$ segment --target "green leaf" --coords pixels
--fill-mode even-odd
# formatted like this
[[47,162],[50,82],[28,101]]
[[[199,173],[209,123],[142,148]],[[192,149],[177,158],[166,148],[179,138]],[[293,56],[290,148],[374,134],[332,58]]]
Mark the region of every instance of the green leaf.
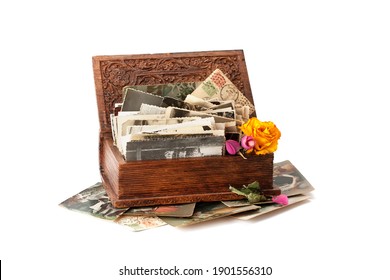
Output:
[[237,194],[240,195],[245,196],[246,198],[247,194],[231,186],[229,188],[232,192]]
[[266,197],[262,194],[260,186],[260,184],[256,181],[246,186],[244,185],[242,189],[240,190],[234,187],[230,186],[229,187],[229,188],[233,193],[246,197],[250,203],[255,203],[263,201],[267,200],[266,199]]
[[256,181],[252,183],[247,186],[247,188],[251,190],[252,191],[256,191],[260,192],[260,185],[258,181]]
[[247,198],[250,203],[255,203],[259,202],[267,200],[266,199],[266,197],[264,195],[256,193],[249,193],[251,194],[247,195]]

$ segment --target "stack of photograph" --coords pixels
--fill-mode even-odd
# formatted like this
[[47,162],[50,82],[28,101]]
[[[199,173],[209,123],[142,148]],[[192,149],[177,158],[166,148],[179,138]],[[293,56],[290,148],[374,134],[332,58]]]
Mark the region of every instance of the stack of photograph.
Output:
[[[125,87],[123,91],[123,102],[115,105],[111,119],[112,136],[114,144],[121,153],[126,161],[182,158],[216,156],[222,156],[225,152],[225,139],[239,139],[237,127],[248,120],[250,116],[254,111],[254,107],[248,100],[228,79],[218,68],[203,82],[198,84],[195,90],[181,99],[175,94],[158,95],[133,86]],[[192,85],[183,84],[172,85],[171,87],[183,87],[188,88]],[[160,87],[169,88],[168,84]],[[216,90],[219,85],[223,88]]]

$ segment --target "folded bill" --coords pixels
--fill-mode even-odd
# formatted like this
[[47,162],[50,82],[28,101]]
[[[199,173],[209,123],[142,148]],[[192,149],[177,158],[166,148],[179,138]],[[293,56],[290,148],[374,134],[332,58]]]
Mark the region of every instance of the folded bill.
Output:
[[242,92],[238,90],[236,86],[231,82],[221,70],[216,69],[213,73],[202,82],[191,94],[196,97],[207,100],[233,100],[234,102],[243,106],[249,106],[249,113],[252,114],[255,110],[254,106],[245,96]]

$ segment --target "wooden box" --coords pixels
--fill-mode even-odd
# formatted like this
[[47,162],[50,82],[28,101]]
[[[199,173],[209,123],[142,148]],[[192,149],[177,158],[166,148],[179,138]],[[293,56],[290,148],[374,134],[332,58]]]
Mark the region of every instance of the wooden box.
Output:
[[93,57],[93,66],[98,108],[100,125],[100,170],[103,184],[113,204],[116,208],[164,204],[176,204],[194,202],[242,199],[242,197],[232,193],[229,189],[229,184],[238,188],[258,180],[262,187],[272,192],[273,170],[273,154],[261,156],[250,156],[246,160],[239,156],[229,156],[159,160],[126,162],[113,143],[111,132],[110,116],[115,104],[122,102],[122,90],[124,86],[165,84],[171,83],[204,81],[217,67],[223,71],[227,76],[248,99],[254,104],[244,57],[243,50],[234,50],[230,51],[218,51],[132,55],[98,56]]

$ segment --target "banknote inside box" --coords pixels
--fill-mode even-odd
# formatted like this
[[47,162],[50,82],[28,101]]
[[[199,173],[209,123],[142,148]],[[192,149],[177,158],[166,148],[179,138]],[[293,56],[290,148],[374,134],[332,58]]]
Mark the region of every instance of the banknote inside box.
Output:
[[272,195],[273,153],[245,158],[226,154],[225,145],[227,139],[238,137],[237,127],[256,114],[243,52],[239,50],[202,52],[159,54],[102,56],[92,57],[100,125],[100,170],[103,184],[114,206],[119,208],[123,207],[186,203],[205,201],[223,201],[240,199],[238,195],[229,191],[229,186],[242,186],[258,180],[264,190]]

